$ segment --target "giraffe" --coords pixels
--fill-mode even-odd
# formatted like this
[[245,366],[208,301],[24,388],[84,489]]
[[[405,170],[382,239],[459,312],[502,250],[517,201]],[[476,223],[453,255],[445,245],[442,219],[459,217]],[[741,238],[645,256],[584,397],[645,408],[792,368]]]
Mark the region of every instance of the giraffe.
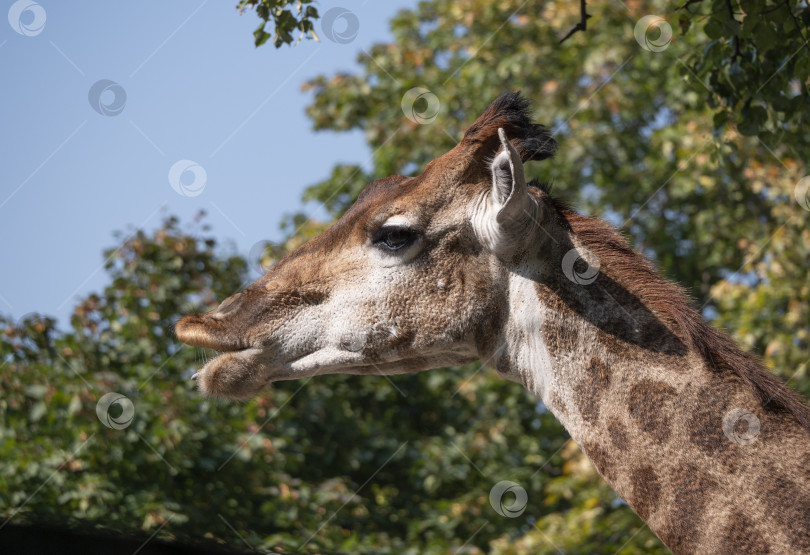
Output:
[[241,400],[255,396],[271,382],[334,373],[390,375],[481,361],[503,377],[522,384],[548,407],[614,490],[675,553],[810,553],[810,409],[804,401],[725,335],[704,321],[681,289],[667,280],[608,223],[575,213],[540,184],[525,182],[523,162],[550,158],[558,147],[546,128],[531,121],[529,102],[518,93],[508,93],[493,101],[453,149],[429,163],[418,177],[393,176],[371,182],[353,205],[331,228],[281,259],[264,276],[208,313],[184,316],[176,326],[177,337],[185,343],[222,352],[194,375],[203,394]]

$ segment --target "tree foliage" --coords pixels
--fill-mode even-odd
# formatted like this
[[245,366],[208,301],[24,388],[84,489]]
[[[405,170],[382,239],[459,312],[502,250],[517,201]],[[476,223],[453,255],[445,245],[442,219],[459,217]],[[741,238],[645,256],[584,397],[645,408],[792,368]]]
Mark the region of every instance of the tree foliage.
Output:
[[712,0],[688,0],[679,12],[678,24],[683,34],[693,33],[692,26],[700,27],[705,39],[701,49],[692,51],[684,63],[684,77],[704,84],[710,93],[706,99],[709,106],[715,109],[713,121],[717,129],[731,122],[742,135],[757,136],[767,144],[806,142],[810,110],[806,79],[810,72],[810,46],[807,41],[810,13],[802,1],[776,0],[752,1]]
[[[319,18],[318,10],[312,4],[312,0],[239,0],[237,7],[242,13],[247,9],[255,9],[257,15],[262,21],[253,33],[256,47],[262,46],[272,37],[274,47],[279,48],[285,44],[299,43],[304,37],[319,40],[314,28],[314,21]],[[268,30],[268,26],[272,28],[272,35]],[[297,30],[298,38],[293,37]]]
[[[155,233],[134,232],[105,254],[110,285],[80,302],[66,331],[43,315],[0,322],[0,450],[0,513],[4,519],[52,521],[187,540],[194,539],[265,550],[419,553],[650,553],[667,551],[631,510],[605,485],[556,420],[524,390],[475,365],[397,377],[336,376],[276,384],[256,400],[237,405],[200,398],[188,378],[207,353],[180,346],[170,333],[179,315],[206,310],[250,281],[249,261],[219,246],[200,220],[187,229],[169,217]],[[579,6],[571,2],[524,3],[517,0],[430,0],[391,20],[392,42],[375,45],[359,58],[359,72],[319,76],[305,86],[314,95],[308,112],[315,128],[334,131],[362,129],[373,152],[372,167],[344,164],[306,191],[305,200],[322,202],[331,216],[339,217],[369,180],[394,173],[412,174],[452,146],[487,103],[505,90],[521,89],[534,102],[537,120],[549,124],[562,146],[554,159],[526,166],[533,175],[552,182],[555,193],[620,225],[670,276],[689,287],[708,316],[766,359],[767,364],[808,395],[807,354],[810,343],[810,236],[805,224],[810,204],[802,178],[807,172],[807,55],[796,38],[807,30],[807,14],[789,12],[790,5],[733,3],[737,35],[725,2],[693,2],[681,11],[663,3],[593,3],[589,28],[559,46],[560,35],[579,19]],[[516,518],[503,517],[490,505],[489,492],[501,479],[518,483],[528,494],[527,510]],[[272,261],[327,226],[293,213],[284,223],[288,238],[264,252],[263,262]],[[119,430],[109,424],[123,417],[120,408],[97,414],[99,399],[113,391],[126,396],[134,405],[134,419]],[[674,26],[670,41],[650,29],[637,38],[638,21],[651,13],[689,20]],[[272,9],[292,2],[241,2]]]

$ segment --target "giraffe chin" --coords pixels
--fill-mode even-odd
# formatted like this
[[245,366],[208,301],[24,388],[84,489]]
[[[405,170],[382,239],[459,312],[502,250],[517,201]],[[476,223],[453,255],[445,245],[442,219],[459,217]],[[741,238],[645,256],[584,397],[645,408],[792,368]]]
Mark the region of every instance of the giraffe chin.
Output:
[[232,400],[247,400],[255,396],[272,381],[270,369],[262,360],[263,350],[258,348],[248,348],[243,350],[223,352],[210,361],[193,375],[192,379],[196,381],[199,389],[205,396],[225,398]]
[[317,375],[341,373],[362,375],[388,373],[395,374],[411,372],[401,360],[390,363],[370,364],[357,353],[327,349],[322,349],[296,357],[289,361],[281,363],[268,361],[267,353],[259,348],[249,348],[244,350],[223,352],[210,361],[191,377],[197,382],[200,392],[207,396],[239,401],[244,401],[256,396],[273,382],[305,378]]

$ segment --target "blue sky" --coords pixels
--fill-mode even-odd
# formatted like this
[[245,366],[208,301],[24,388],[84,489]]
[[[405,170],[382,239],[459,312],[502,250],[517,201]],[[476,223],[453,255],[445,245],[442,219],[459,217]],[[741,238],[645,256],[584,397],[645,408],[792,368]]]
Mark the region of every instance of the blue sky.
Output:
[[[278,239],[280,218],[300,207],[303,188],[327,176],[335,162],[369,163],[370,152],[359,133],[314,133],[304,111],[312,96],[299,88],[309,77],[356,69],[356,55],[371,44],[391,38],[387,21],[402,7],[415,7],[417,0],[345,1],[339,5],[355,13],[360,28],[355,39],[345,44],[327,41],[316,22],[323,43],[307,40],[295,47],[253,46],[252,32],[260,21],[252,11],[239,16],[234,0],[175,0],[171,2],[38,2],[39,8],[22,12],[22,25],[14,14],[28,4],[5,0],[3,6],[11,22],[0,22],[0,67],[5,85],[0,90],[0,147],[4,156],[0,171],[0,312],[18,318],[35,311],[57,317],[64,327],[78,298],[105,287],[102,250],[114,244],[113,231],[156,227],[164,214],[177,214],[186,223],[199,209],[205,209],[218,239],[231,240],[243,255],[260,240]],[[173,189],[168,176],[173,165],[182,176]],[[94,83],[109,81],[99,86],[94,109],[89,98]],[[321,14],[339,4],[318,3]],[[120,110],[115,116],[98,113]]]

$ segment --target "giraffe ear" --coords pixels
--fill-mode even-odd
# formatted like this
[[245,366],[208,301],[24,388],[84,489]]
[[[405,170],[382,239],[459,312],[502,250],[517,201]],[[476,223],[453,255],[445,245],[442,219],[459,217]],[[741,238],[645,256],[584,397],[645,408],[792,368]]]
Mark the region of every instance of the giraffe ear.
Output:
[[492,201],[497,208],[496,217],[498,226],[507,226],[512,222],[521,220],[529,213],[527,209],[529,200],[523,165],[520,155],[509,140],[503,128],[498,128],[498,135],[502,149],[492,162],[491,166],[492,178]]

